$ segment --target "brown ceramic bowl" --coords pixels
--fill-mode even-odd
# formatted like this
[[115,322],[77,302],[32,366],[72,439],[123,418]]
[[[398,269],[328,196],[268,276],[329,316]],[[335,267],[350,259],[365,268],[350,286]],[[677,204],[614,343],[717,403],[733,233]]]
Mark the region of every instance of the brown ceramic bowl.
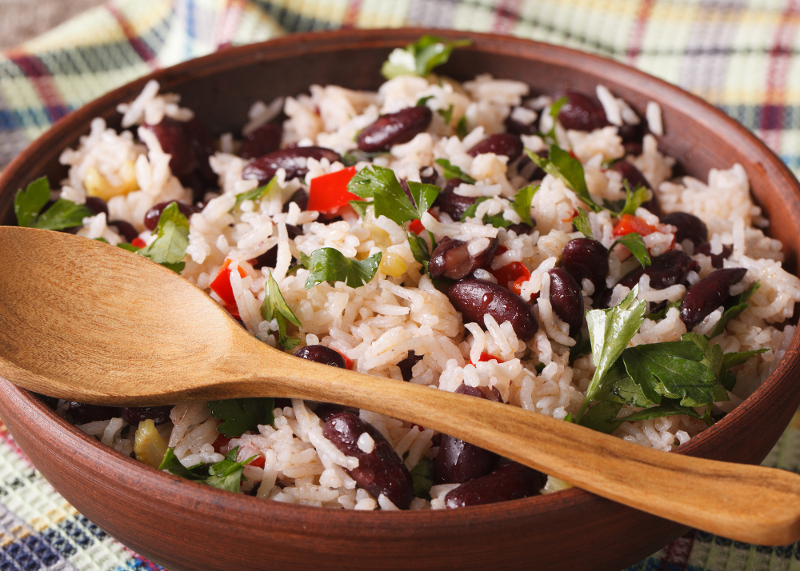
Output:
[[[618,569],[647,556],[684,532],[685,527],[611,502],[578,489],[506,503],[457,510],[393,513],[340,511],[289,505],[224,492],[158,471],[101,445],[60,419],[34,396],[0,379],[0,413],[18,443],[53,486],[83,514],[130,548],[174,571],[230,570],[435,568],[440,569]],[[381,83],[380,66],[391,49],[415,40],[427,30],[361,30],[291,36],[266,43],[227,50],[152,74],[114,91],[64,118],[13,162],[0,177],[0,223],[13,224],[14,191],[43,174],[58,182],[66,173],[57,160],[62,149],[76,143],[94,116],[102,116],[113,126],[119,126],[116,104],[133,99],[151,76],[159,81],[164,91],[178,92],[216,134],[239,131],[252,101],[305,92],[311,83],[332,83],[358,89],[374,89]],[[728,167],[738,161],[748,172],[756,199],[772,221],[771,234],[784,243],[789,269],[797,269],[800,252],[800,186],[783,163],[748,131],[716,109],[677,88],[613,61],[563,48],[508,37],[441,31],[441,36],[472,38],[473,46],[458,50],[441,71],[462,81],[484,72],[529,83],[533,92],[548,93],[567,88],[591,93],[600,81],[643,114],[648,100],[661,103],[666,134],[658,140],[663,150],[676,157],[685,172],[705,180],[710,167]],[[734,412],[690,442],[680,453],[743,463],[759,463],[784,431],[800,400],[798,339],[796,335],[786,356],[766,382]]]

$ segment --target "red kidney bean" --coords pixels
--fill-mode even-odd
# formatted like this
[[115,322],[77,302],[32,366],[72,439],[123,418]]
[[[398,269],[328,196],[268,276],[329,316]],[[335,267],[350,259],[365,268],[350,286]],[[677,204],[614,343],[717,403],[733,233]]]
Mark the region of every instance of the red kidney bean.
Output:
[[[542,168],[536,165],[531,172],[526,178],[530,181],[543,179],[546,174]],[[517,172],[521,174],[532,162],[526,153],[521,159],[517,165]],[[549,150],[541,150],[534,153],[539,156],[546,159],[549,158]]]
[[115,227],[118,233],[123,237],[130,243],[139,236],[139,232],[135,228],[135,227],[126,221],[120,220],[108,221],[108,227]]
[[152,419],[155,425],[160,425],[170,421],[170,412],[173,405],[167,405],[163,406],[143,407],[120,407],[120,416],[127,422],[132,425],[137,426],[142,420]]
[[[254,269],[259,269],[263,267],[275,268],[277,261],[278,245],[275,245],[266,252],[257,257],[253,265]],[[288,239],[293,240],[302,233],[300,228],[289,224],[286,224]]]
[[523,146],[519,136],[512,133],[501,133],[490,135],[472,147],[467,153],[474,158],[480,154],[493,153],[497,155],[503,155],[508,157],[510,163],[517,159],[523,153]]
[[454,191],[463,181],[457,178],[453,178],[447,180],[445,185],[435,200],[432,206],[438,207],[440,211],[448,214],[453,221],[460,221],[464,213],[472,205],[476,202],[477,198],[458,195]]
[[[439,450],[434,462],[433,479],[435,484],[462,483],[489,474],[496,466],[499,458],[497,454],[448,435],[442,435]],[[462,383],[455,392],[486,399],[501,402],[500,396],[496,389],[485,387],[471,387]],[[480,388],[487,388],[487,393],[483,392]]]
[[558,116],[558,120],[565,129],[584,131],[590,131],[610,125],[601,104],[592,97],[579,93],[569,91],[559,95],[565,96],[568,100],[560,109]]
[[708,233],[707,228],[703,221],[696,216],[685,212],[673,212],[659,217],[660,223],[672,225],[677,228],[675,235],[676,242],[680,244],[683,240],[688,239],[696,246],[708,240]]
[[277,125],[273,123],[267,123],[245,137],[242,143],[241,153],[241,157],[245,159],[254,159],[279,150],[282,136],[281,128]]
[[209,157],[216,152],[215,142],[213,137],[205,125],[195,116],[190,120],[183,123],[183,129],[194,151],[195,158],[197,162],[197,170],[201,178],[206,185],[215,186],[217,183],[217,176],[210,167]]
[[416,355],[415,351],[410,350],[405,358],[399,362],[397,366],[400,368],[403,380],[406,381],[410,381],[413,377],[412,369],[417,363],[423,359],[423,355]]
[[[651,185],[635,165],[623,159],[614,163],[611,168],[621,174],[623,182],[627,182],[632,191],[638,187],[642,186],[652,191]],[[659,215],[661,211],[660,206],[656,198],[654,192],[651,199],[641,205],[652,213]]]
[[89,209],[96,214],[105,213],[107,218],[109,214],[108,208],[106,202],[102,198],[90,196],[86,198],[85,206]]
[[332,163],[341,159],[340,155],[333,150],[321,147],[310,146],[289,148],[273,152],[258,158],[250,163],[243,169],[242,178],[247,180],[256,179],[260,186],[269,182],[279,169],[283,168],[286,173],[286,180],[305,176],[308,171],[304,161],[298,160],[304,158],[312,158],[319,160],[326,158]]
[[724,304],[729,297],[729,290],[731,286],[741,281],[747,272],[746,268],[726,268],[715,270],[688,290],[680,306],[680,316],[686,327],[690,330],[716,309]]
[[308,203],[308,194],[303,188],[299,188],[298,190],[294,192],[286,202],[283,207],[283,212],[289,212],[289,205],[292,203],[296,203],[301,211],[306,211]]
[[308,345],[295,351],[294,356],[331,366],[338,367],[343,369],[347,368],[344,357],[337,351],[323,345]]
[[711,262],[713,267],[718,269],[723,267],[723,260],[729,258],[732,253],[732,247],[727,245],[723,245],[721,253],[717,254],[711,254],[711,245],[708,241],[699,245],[695,249],[694,254],[703,254],[711,258]]
[[571,240],[566,244],[562,252],[561,267],[574,278],[580,286],[583,279],[588,279],[593,283],[596,293],[606,288],[606,278],[609,272],[608,251],[599,241],[589,238],[583,237]]
[[397,112],[384,115],[360,131],[356,139],[359,150],[366,152],[375,152],[388,151],[391,146],[411,141],[416,135],[425,131],[432,120],[432,111],[427,106],[415,106],[403,109]]
[[471,278],[460,280],[448,288],[447,295],[456,310],[462,313],[465,322],[475,322],[485,329],[484,318],[486,314],[490,315],[500,324],[506,321],[510,322],[518,338],[525,342],[529,341],[535,334],[538,329],[538,323],[530,305],[519,296],[505,288],[489,281]]
[[[359,460],[359,466],[347,472],[356,482],[376,499],[382,494],[400,509],[408,508],[413,498],[413,480],[406,466],[386,439],[372,426],[351,413],[344,411],[329,416],[323,427],[323,435],[329,440],[342,452]],[[368,454],[364,452],[357,446],[358,438],[366,432],[374,440],[374,450]]]
[[428,167],[423,167],[420,171],[420,182],[424,184],[430,184],[435,185],[438,178],[438,175],[435,169],[431,166],[426,166]]
[[[651,265],[645,269],[641,267],[622,278],[618,284],[631,288],[638,283],[641,276],[646,273],[650,278],[650,288],[655,289],[665,289],[674,285],[685,283],[687,274],[691,271],[698,271],[700,267],[698,263],[681,250],[671,250],[659,256],[651,259]],[[607,307],[611,294],[610,289],[603,298],[601,303],[602,307]]]
[[468,243],[446,237],[439,242],[431,255],[428,269],[431,277],[439,279],[443,277],[451,279],[460,279],[469,275],[479,268],[485,268],[490,264],[499,245],[497,238],[491,239],[488,247],[474,256],[468,252]]
[[536,222],[533,218],[531,218],[534,224],[532,226],[524,222],[510,225],[506,230],[509,231],[514,231],[518,236],[525,235],[529,235],[534,230]]
[[[358,409],[341,405],[329,403],[324,403],[317,408],[314,412],[322,421],[324,423],[328,421],[333,415],[343,412],[348,412],[358,417],[359,412]],[[289,406],[291,406],[291,401],[289,401]]]
[[621,126],[618,127],[618,135],[621,137],[623,144],[628,144],[632,143],[637,144],[641,144],[644,136],[644,122],[637,123],[639,124],[632,125],[625,123]]
[[173,200],[159,203],[150,208],[146,213],[144,219],[144,225],[148,230],[152,231],[156,228],[161,215],[166,207],[175,202],[178,204],[178,209],[187,219],[190,218],[195,211],[193,207],[185,203]]
[[550,278],[550,300],[553,310],[560,319],[569,325],[569,332],[572,337],[582,328],[584,317],[584,306],[581,288],[573,277],[563,268],[555,268],[548,271]]
[[643,151],[643,147],[642,143],[632,142],[627,142],[623,144],[625,152],[627,156],[638,156],[642,155]]
[[109,420],[119,416],[119,411],[118,407],[95,405],[73,401],[69,403],[67,414],[75,424],[83,424],[96,421]]
[[512,118],[515,106],[508,117],[506,118],[504,123],[507,131],[516,135],[535,135],[538,129],[539,120],[538,115],[536,120],[527,125]]
[[171,155],[169,164],[172,174],[177,177],[181,177],[191,174],[197,166],[195,151],[190,140],[185,133],[183,123],[170,118],[166,116],[159,124],[155,125],[144,124],[144,128],[151,130],[158,140],[164,152]]
[[501,466],[489,474],[485,476],[471,480],[448,492],[445,497],[445,507],[452,508],[489,504],[539,495],[541,488],[545,485],[547,477],[542,473],[514,462],[510,462]]

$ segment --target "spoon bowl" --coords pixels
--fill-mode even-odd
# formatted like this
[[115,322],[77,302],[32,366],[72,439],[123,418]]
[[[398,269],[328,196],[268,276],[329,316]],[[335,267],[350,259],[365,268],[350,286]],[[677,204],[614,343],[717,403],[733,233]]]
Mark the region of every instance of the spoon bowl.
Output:
[[253,338],[206,294],[167,269],[123,249],[66,234],[24,228],[0,227],[0,266],[20,269],[0,275],[0,288],[5,298],[0,310],[0,374],[26,389],[65,399],[107,405],[159,405],[183,401],[275,396],[329,401],[379,412],[450,434],[608,498],[704,530],[752,543],[780,545],[800,540],[800,476],[783,471],[665,454],[572,424],[505,405],[402,382],[372,377],[290,356]]

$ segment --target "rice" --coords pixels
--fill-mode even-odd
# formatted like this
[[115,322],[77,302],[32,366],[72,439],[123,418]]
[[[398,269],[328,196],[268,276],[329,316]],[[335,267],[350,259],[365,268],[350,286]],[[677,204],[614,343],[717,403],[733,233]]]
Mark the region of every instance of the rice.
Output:
[[[370,164],[392,169],[398,178],[414,181],[435,175],[440,187],[446,182],[436,159],[445,159],[472,178],[453,188],[455,196],[479,200],[473,219],[455,220],[443,210],[422,213],[420,223],[438,243],[447,238],[466,241],[469,256],[478,257],[496,243],[504,249],[473,275],[507,288],[497,277],[499,270],[520,263],[530,274],[518,283],[518,295],[532,306],[539,329],[528,342],[521,339],[511,323],[486,314],[481,322],[465,322],[414,256],[405,226],[369,210],[362,218],[349,210],[333,222],[286,200],[317,178],[346,169],[342,161],[307,158],[305,177],[291,178],[283,168],[276,173],[277,188],[264,198],[240,200],[259,185],[242,177],[249,162],[233,154],[241,144],[228,133],[209,162],[218,184],[201,195],[205,207],[190,217],[183,277],[208,291],[227,262],[233,305],[213,291],[212,296],[238,317],[248,331],[270,345],[277,346],[280,322],[261,313],[271,279],[302,326],[288,326],[302,346],[324,345],[346,357],[357,372],[403,381],[402,363],[412,354],[420,358],[411,369],[411,382],[451,392],[463,386],[495,390],[505,403],[559,419],[578,414],[595,370],[590,354],[569,358],[579,343],[551,303],[552,275],[568,242],[583,235],[573,227],[573,217],[587,206],[562,178],[545,174],[530,206],[537,226],[529,234],[481,222],[486,215],[519,225],[524,219],[509,203],[534,170],[495,152],[470,156],[469,150],[488,135],[504,132],[506,118],[528,127],[539,121],[540,134],[520,137],[531,151],[545,150],[543,135],[553,127],[558,144],[570,148],[583,165],[588,189],[597,200],[625,200],[622,177],[608,162],[622,160],[636,167],[652,187],[663,212],[691,212],[706,224],[711,255],[732,249],[724,267],[747,269],[744,279],[729,292],[736,296],[758,281],[761,285],[745,311],[727,323],[726,332],[712,340],[727,352],[767,349],[739,366],[730,401],[714,404],[714,413],[726,413],[758,387],[784,354],[796,328],[786,324],[800,298],[800,280],[783,270],[781,244],[763,233],[767,223],[750,197],[748,176],[739,164],[710,171],[708,181],[671,176],[675,160],[661,153],[654,135],[664,134],[659,105],[648,102],[641,154],[629,155],[620,135],[620,127],[641,122],[629,105],[600,84],[596,93],[609,124],[590,131],[567,130],[550,116],[551,97],[530,95],[528,85],[483,74],[461,85],[447,78],[402,76],[386,81],[377,92],[355,91],[336,86],[311,86],[309,92],[253,104],[241,134],[248,137],[283,112],[282,146],[322,146],[343,154],[356,149],[355,135],[384,114],[402,111],[424,98],[433,116],[427,129],[382,155],[356,162],[358,172]],[[386,495],[371,496],[351,475],[360,463],[325,437],[317,403],[294,400],[274,407],[274,422],[221,443],[218,430],[220,422],[204,403],[177,403],[160,431],[183,466],[220,462],[238,446],[238,462],[257,455],[264,463],[245,466],[240,490],[275,501],[354,510],[399,509]],[[192,193],[170,169],[170,158],[149,126],[166,118],[183,123],[194,117],[173,94],[159,94],[158,84],[151,80],[137,99],[119,107],[126,130],[116,133],[97,118],[77,148],[63,151],[60,162],[70,167],[60,195],[79,204],[97,193],[86,185],[97,172],[111,189],[129,183],[136,188],[109,198],[108,211],[86,219],[78,234],[115,244],[125,241],[108,220],[132,223],[146,244],[156,239],[143,225],[144,214],[157,203],[174,200],[193,202]],[[647,273],[636,282],[637,296],[652,308],[683,299],[688,289],[715,270],[711,256],[694,252],[694,243],[675,244],[676,227],[661,223],[654,213],[641,206],[635,216],[655,228],[643,241],[653,258],[672,249],[685,250],[697,264],[684,283],[654,288]],[[358,415],[384,439],[409,471],[432,461],[440,445],[435,431],[364,410]],[[331,248],[346,258],[362,260],[381,252],[383,259],[374,278],[354,288],[341,281],[304,287],[312,271],[293,265],[323,248]],[[679,415],[621,423],[613,434],[628,441],[666,451],[687,443],[707,425],[697,418]],[[669,307],[661,318],[646,318],[631,342],[631,347],[678,340],[688,331],[677,307]],[[79,425],[80,429],[125,454],[132,454],[134,427],[117,417]],[[609,307],[621,302],[632,289],[618,282],[638,264],[618,247],[611,253],[606,281]],[[607,209],[586,214],[593,237],[608,249],[616,242],[615,222]],[[429,497],[414,497],[410,509],[441,509],[456,483],[430,487]],[[597,306],[600,293],[590,279],[578,283],[586,311]],[[722,318],[724,307],[719,307],[694,328],[694,333],[710,334]],[[361,453],[371,454],[382,441],[365,431],[356,442]],[[557,491],[569,485],[550,477],[543,491]],[[622,419],[640,410],[625,404],[619,414]],[[274,251],[270,266],[256,261]],[[460,122],[467,130],[462,139],[455,134]]]

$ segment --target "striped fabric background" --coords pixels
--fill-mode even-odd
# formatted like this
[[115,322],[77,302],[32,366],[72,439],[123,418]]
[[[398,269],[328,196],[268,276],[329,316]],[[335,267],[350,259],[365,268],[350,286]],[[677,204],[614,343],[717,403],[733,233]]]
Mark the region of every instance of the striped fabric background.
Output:
[[[800,0],[278,0],[112,0],[0,56],[0,168],[58,119],[107,91],[155,69],[231,46],[266,40],[292,32],[357,27],[425,26],[501,33],[556,43],[612,57],[680,86],[712,102],[757,134],[796,172],[800,174]],[[0,571],[109,571],[161,569],[127,550],[75,511],[40,477],[0,424]],[[630,570],[741,571],[745,570],[800,571],[800,544],[781,548],[751,546],[693,531]],[[764,464],[800,472],[800,417],[796,419]]]

